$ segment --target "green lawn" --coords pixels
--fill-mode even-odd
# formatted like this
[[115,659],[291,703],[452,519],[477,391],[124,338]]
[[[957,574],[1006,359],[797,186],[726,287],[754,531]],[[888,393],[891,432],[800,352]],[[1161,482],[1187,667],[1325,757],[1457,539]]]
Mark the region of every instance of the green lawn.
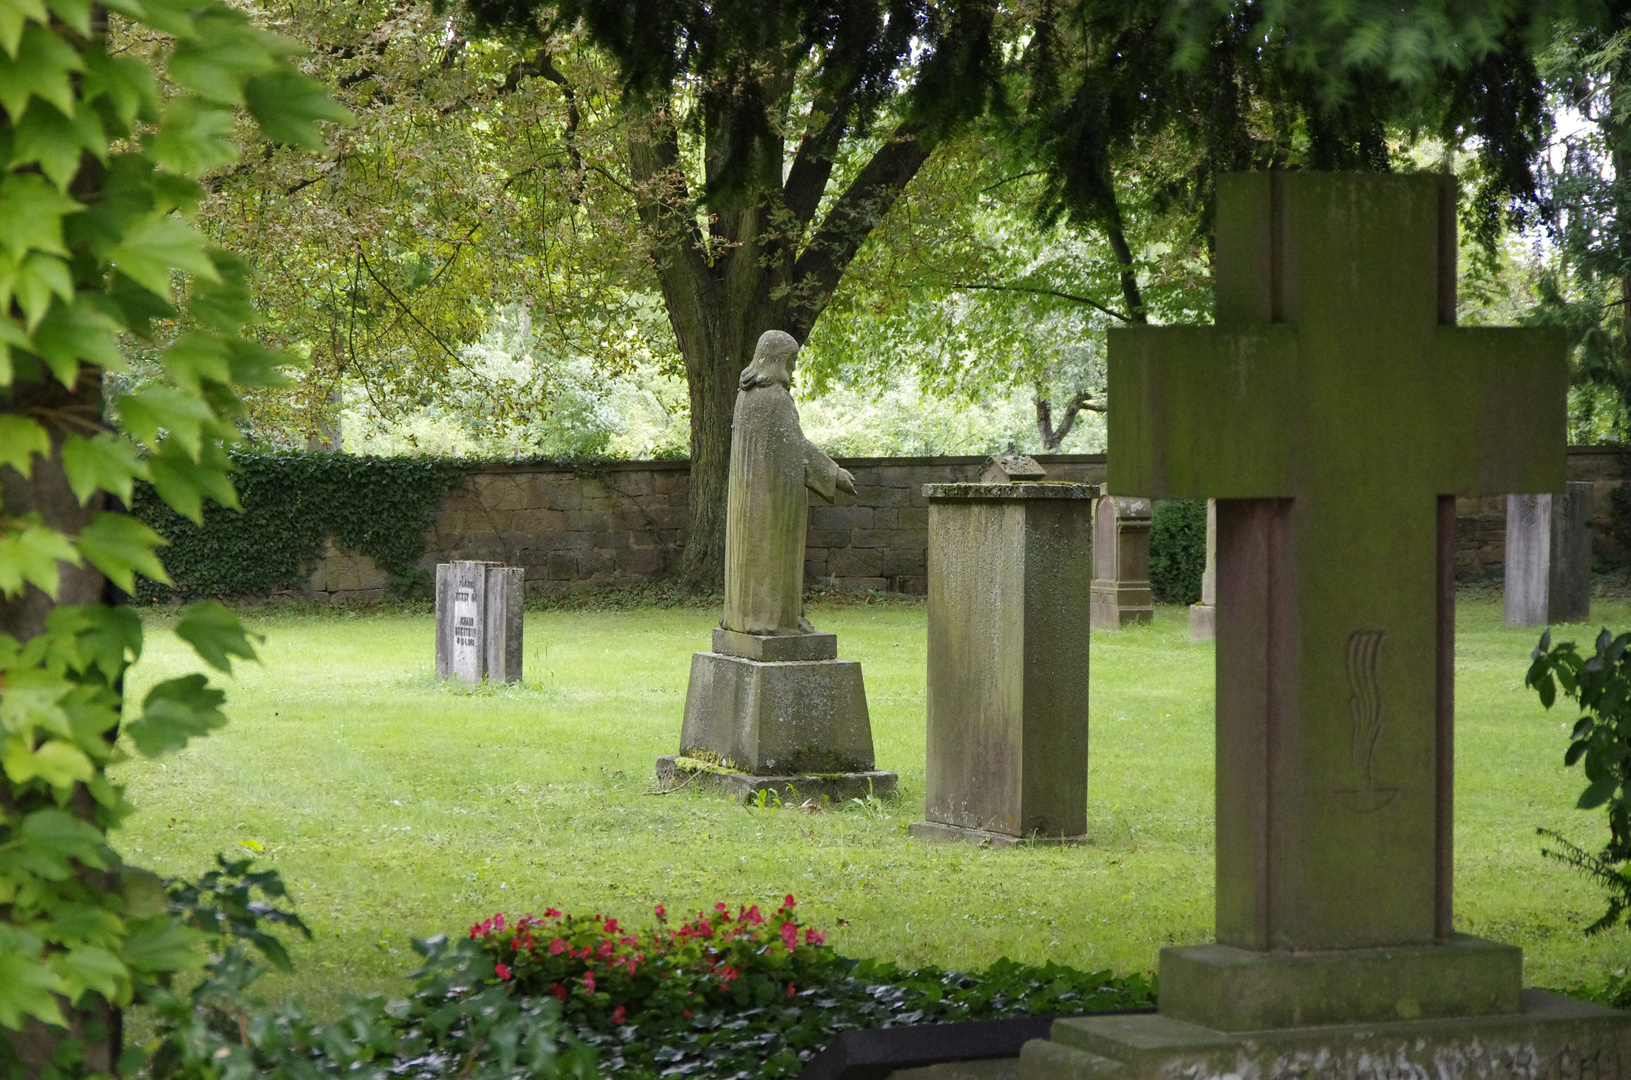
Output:
[[[230,726],[173,758],[120,767],[138,811],[114,841],[128,859],[168,874],[197,873],[217,852],[255,843],[284,875],[317,939],[295,948],[297,992],[320,1009],[343,990],[396,989],[413,960],[409,939],[463,929],[494,911],[593,910],[642,923],[656,900],[676,909],[793,894],[842,953],[978,968],[1001,956],[1123,971],[1153,968],[1161,945],[1207,939],[1212,907],[1212,649],[1188,643],[1181,609],[1162,608],[1153,626],[1094,636],[1089,846],[995,851],[909,842],[905,826],[923,814],[924,608],[899,605],[813,607],[814,623],[839,635],[841,655],[863,662],[880,766],[900,772],[901,798],[880,807],[821,813],[749,810],[713,796],[652,794],[653,759],[676,750],[690,652],[705,646],[717,613],[699,608],[528,614],[525,687],[466,693],[432,681],[432,622],[428,614],[253,613],[252,624],[266,636],[262,664],[242,665],[229,690]],[[1607,834],[1600,814],[1571,810],[1582,781],[1560,765],[1572,712],[1545,714],[1521,682],[1536,633],[1502,628],[1498,600],[1466,600],[1458,608],[1456,919],[1462,929],[1522,945],[1530,984],[1562,986],[1593,982],[1631,964],[1631,936],[1620,930],[1587,942],[1578,930],[1603,910],[1595,889],[1538,855],[1537,825],[1551,826],[1593,847]],[[194,665],[155,615],[148,653],[135,671],[132,693]],[[1597,602],[1598,621],[1624,628],[1631,604]],[[1586,644],[1597,624],[1572,634]]]

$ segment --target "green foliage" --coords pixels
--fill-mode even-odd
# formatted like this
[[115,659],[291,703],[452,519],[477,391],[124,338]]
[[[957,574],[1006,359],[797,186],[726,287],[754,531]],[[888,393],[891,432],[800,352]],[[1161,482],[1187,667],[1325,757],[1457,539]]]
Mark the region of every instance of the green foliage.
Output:
[[202,524],[194,524],[163,503],[150,485],[137,484],[132,513],[170,539],[162,557],[171,586],[147,577],[138,582],[137,597],[144,601],[211,596],[267,596],[275,589],[296,587],[322,550],[324,538],[331,535],[342,548],[368,554],[400,584],[412,581],[436,500],[463,478],[457,468],[435,459],[360,457],[338,454],[232,454],[241,511],[213,505],[204,512]]
[[604,1073],[646,1079],[671,1074],[723,1080],[795,1075],[840,1030],[1056,1013],[1105,1012],[1154,1007],[1154,980],[1140,974],[1118,980],[1108,971],[1088,973],[1053,964],[1028,967],[1003,958],[982,974],[969,975],[932,968],[905,971],[893,963],[847,960],[825,945],[825,934],[797,920],[791,894],[768,916],[755,905],[738,905],[734,914],[724,902],[671,926],[661,903],[655,907],[659,925],[637,933],[608,918],[568,916],[555,909],[509,922],[501,913],[471,928],[471,938],[482,943],[497,979],[512,985],[517,994],[560,999],[567,1023],[584,1043],[599,1049]]
[[1206,526],[1206,502],[1202,500],[1157,500],[1153,507],[1150,538],[1149,575],[1154,599],[1167,603],[1192,604],[1200,601],[1202,578],[1205,566]]
[[[235,503],[224,446],[237,438],[238,388],[275,384],[279,359],[240,335],[254,315],[242,262],[209,246],[188,221],[204,194],[198,174],[237,155],[231,136],[242,108],[245,128],[276,140],[322,145],[317,122],[347,117],[291,65],[292,43],[254,28],[240,12],[210,0],[112,0],[101,8],[73,0],[6,4],[0,17],[0,454],[22,499],[0,512],[0,591],[12,601],[32,587],[55,601],[66,563],[94,588],[97,574],[129,591],[136,573],[165,577],[155,553],[164,538],[142,524],[105,508],[144,481],[175,513],[197,520],[204,499]],[[141,622],[127,609],[96,605],[49,607],[42,624],[30,622],[33,603],[12,606],[0,649],[0,1075],[90,1076],[112,1037],[103,1018],[204,962],[203,935],[168,910],[154,876],[124,866],[106,835],[131,809],[105,770],[128,756],[117,734],[123,717],[138,753],[162,753],[219,724],[221,693],[195,674],[154,687],[138,710],[122,701],[123,679],[144,646]],[[192,331],[155,352],[152,377],[121,403],[128,443],[102,429],[100,389],[104,373],[127,369],[121,344],[153,339],[156,322],[188,318]],[[236,619],[203,611],[188,620],[188,641],[215,667],[254,653]],[[108,22],[165,43],[170,69],[163,86],[154,68],[107,45]],[[59,475],[85,512],[40,496],[53,482],[38,473]],[[14,1034],[32,1019],[47,1025],[24,1036]]]
[[1596,881],[1610,897],[1608,911],[1585,931],[1590,935],[1620,924],[1631,910],[1631,877],[1623,868],[1631,859],[1631,651],[1631,632],[1614,638],[1605,627],[1595,641],[1595,654],[1583,659],[1571,641],[1551,646],[1550,629],[1542,635],[1524,683],[1534,688],[1547,710],[1554,704],[1559,687],[1584,713],[1573,727],[1564,757],[1565,766],[1582,765],[1587,783],[1575,806],[1589,811],[1606,805],[1610,837],[1602,851],[1594,855],[1548,829],[1539,830],[1560,847],[1543,853],[1574,868]]
[[229,861],[217,855],[218,868],[193,881],[166,881],[172,913],[207,937],[212,953],[201,980],[186,995],[160,986],[147,995],[159,1027],[154,1039],[124,1052],[120,1073],[160,1080],[218,1080],[230,1077],[300,1078],[343,1077],[376,1080],[400,1076],[455,1076],[477,1080],[588,1078],[596,1075],[593,1050],[561,1040],[560,1005],[552,998],[520,998],[493,977],[493,967],[474,940],[450,946],[444,937],[414,944],[426,963],[412,975],[415,989],[406,1000],[348,997],[337,1020],[317,1023],[293,1002],[272,1008],[252,998],[252,986],[268,969],[249,955],[250,945],[281,971],[292,967],[280,941],[259,924],[276,923],[310,934],[298,916],[271,903],[288,897],[277,871],[251,869],[251,859]]

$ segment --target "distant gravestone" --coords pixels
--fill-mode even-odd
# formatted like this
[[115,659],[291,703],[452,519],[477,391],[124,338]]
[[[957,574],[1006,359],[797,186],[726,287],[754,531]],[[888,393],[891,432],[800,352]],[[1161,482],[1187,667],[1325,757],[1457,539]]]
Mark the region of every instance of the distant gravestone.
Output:
[[980,483],[1036,482],[1046,478],[1046,471],[1032,458],[1017,452],[1011,442],[1006,451],[988,458],[981,473]]
[[435,675],[440,679],[455,678],[467,683],[519,681],[522,677],[522,657],[524,602],[524,569],[480,561],[460,561],[437,565],[435,593],[436,653]]
[[1092,559],[1092,503],[1097,487],[1077,484],[926,484],[929,505],[926,778],[926,821],[911,824],[911,835],[927,839],[957,839],[1002,846],[1024,838],[1081,838],[1086,830],[1089,634],[1080,621]]
[[1456,328],[1456,191],[1453,177],[1268,171],[1219,177],[1214,265],[1215,327],[1113,328],[1109,333],[1109,485],[1162,498],[1217,498],[1215,943],[1161,949],[1159,1014],[1062,1020],[1021,1054],[1021,1080],[1180,1077],[1345,1078],[1619,1075],[1631,1040],[1631,1016],[1523,988],[1521,950],[1456,932],[1452,907],[1455,494],[1558,490],[1562,486],[1567,372],[1564,335],[1542,328]]
[[1569,481],[1561,493],[1517,494],[1507,496],[1504,595],[1505,623],[1510,626],[1538,626],[1587,620],[1590,613],[1592,484]]
[[1189,608],[1189,639],[1195,643],[1214,641],[1216,633],[1217,576],[1216,563],[1217,510],[1216,500],[1208,499],[1204,566],[1200,601]]
[[1151,622],[1154,613],[1149,576],[1149,550],[1152,502],[1148,499],[1105,495],[1097,500],[1093,533],[1094,558],[1090,621],[1093,629],[1116,630],[1130,624]]

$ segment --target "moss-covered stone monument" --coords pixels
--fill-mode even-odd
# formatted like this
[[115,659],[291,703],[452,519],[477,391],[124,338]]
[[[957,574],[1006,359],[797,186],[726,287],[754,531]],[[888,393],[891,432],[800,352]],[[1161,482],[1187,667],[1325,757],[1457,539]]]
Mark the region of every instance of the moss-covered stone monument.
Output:
[[1050,1040],[1028,1043],[1020,1067],[1025,1080],[1098,1077],[1618,1076],[1631,1061],[1631,1016],[1521,989],[1521,951],[1454,932],[1452,917],[1454,495],[1558,490],[1564,481],[1566,366],[1562,335],[1543,329],[1455,329],[1456,233],[1453,180],[1431,175],[1391,176],[1272,172],[1224,177],[1219,186],[1215,277],[1217,326],[1111,330],[1109,353],[1110,488],[1167,498],[1217,498],[1216,943],[1162,950],[1158,1015],[1058,1021]]

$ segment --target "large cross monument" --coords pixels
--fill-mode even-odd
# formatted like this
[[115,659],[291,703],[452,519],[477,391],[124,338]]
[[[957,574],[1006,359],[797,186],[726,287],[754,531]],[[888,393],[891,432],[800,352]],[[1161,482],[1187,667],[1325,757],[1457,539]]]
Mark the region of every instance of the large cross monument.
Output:
[[1028,1080],[1073,1076],[1302,1076],[1485,1075],[1484,1066],[1509,1061],[1624,1053],[1628,1016],[1521,990],[1521,950],[1452,931],[1454,496],[1554,491],[1564,484],[1566,365],[1562,335],[1543,329],[1457,328],[1454,183],[1443,177],[1272,172],[1229,176],[1219,180],[1215,326],[1111,330],[1109,352],[1110,490],[1217,500],[1216,767],[1216,942],[1161,951],[1158,1015],[1058,1022],[1051,1041],[1028,1044],[1022,1074]]

